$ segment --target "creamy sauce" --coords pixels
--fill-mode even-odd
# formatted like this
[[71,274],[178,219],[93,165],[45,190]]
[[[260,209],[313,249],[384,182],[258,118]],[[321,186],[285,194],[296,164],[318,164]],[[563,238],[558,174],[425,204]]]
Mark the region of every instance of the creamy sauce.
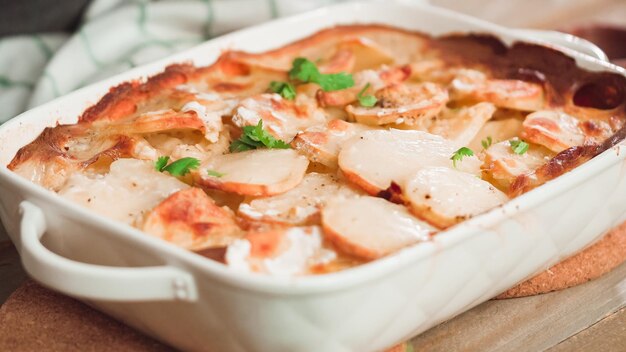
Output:
[[120,159],[111,164],[110,172],[105,175],[75,173],[71,175],[66,183],[58,192],[61,196],[109,218],[133,225],[149,211],[174,192],[188,187],[187,185],[170,176],[156,171],[152,162],[129,159]]
[[250,219],[291,224],[303,224],[310,220],[315,215],[319,213],[321,207],[325,205],[328,200],[337,196],[354,196],[359,193],[338,180],[337,177],[326,174],[312,173],[308,173],[298,186],[285,193],[276,196],[254,199],[247,203],[242,203],[239,208],[239,212]]

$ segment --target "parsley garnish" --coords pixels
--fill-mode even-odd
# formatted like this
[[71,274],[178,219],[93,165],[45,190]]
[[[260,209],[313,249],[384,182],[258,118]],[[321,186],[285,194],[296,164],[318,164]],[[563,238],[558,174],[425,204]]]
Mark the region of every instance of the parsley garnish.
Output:
[[160,156],[155,163],[155,169],[161,173],[169,161],[169,156]]
[[183,176],[190,172],[191,169],[197,169],[201,163],[198,159],[190,157],[181,158],[167,165],[170,159],[170,156],[160,156],[155,163],[155,169],[160,172],[167,171],[173,176]]
[[295,98],[296,94],[294,86],[290,83],[286,82],[272,81],[270,84],[270,89],[272,92],[280,94],[282,97],[289,100],[293,100]]
[[377,103],[377,99],[375,96],[371,95],[364,95],[364,94],[369,88],[371,83],[367,83],[363,89],[357,94],[357,98],[361,106],[366,107],[372,107]]
[[453,161],[453,165],[455,168],[457,167],[456,162],[461,162],[464,157],[468,156],[473,156],[474,152],[470,149],[466,147],[462,147],[455,151],[450,159]]
[[492,144],[492,138],[493,137],[489,136],[487,137],[481,141],[481,146],[482,144],[483,149],[488,149]]
[[521,140],[515,139],[514,140],[510,140],[509,143],[513,152],[516,154],[521,155],[527,152],[529,148],[529,144]]
[[243,127],[243,132],[240,138],[232,142],[230,146],[230,152],[238,152],[256,149],[260,147],[266,147],[272,149],[289,149],[290,145],[283,141],[275,138],[273,136],[263,129],[262,119],[258,123],[256,126],[247,126]]
[[325,91],[334,91],[349,88],[355,85],[351,74],[343,72],[331,74],[322,74],[313,62],[305,58],[297,58],[293,61],[291,70],[289,72],[290,79],[294,80],[298,80],[305,83],[309,82],[318,84]]
[[219,178],[224,176],[225,174],[214,170],[208,169],[207,172],[208,175],[211,176]]

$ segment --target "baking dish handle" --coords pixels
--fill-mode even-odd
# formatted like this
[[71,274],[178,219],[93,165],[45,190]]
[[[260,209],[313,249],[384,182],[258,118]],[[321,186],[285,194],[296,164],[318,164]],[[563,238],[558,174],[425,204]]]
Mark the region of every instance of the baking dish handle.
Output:
[[46,225],[45,217],[41,209],[28,201],[20,203],[21,221],[21,242],[20,255],[24,268],[34,279],[47,286],[63,293],[76,297],[95,300],[118,301],[165,301],[169,300],[190,301],[197,300],[197,290],[193,276],[177,268],[169,266],[144,267],[132,268],[110,267],[77,262],[58,255],[47,249],[41,242],[41,238],[45,231]]

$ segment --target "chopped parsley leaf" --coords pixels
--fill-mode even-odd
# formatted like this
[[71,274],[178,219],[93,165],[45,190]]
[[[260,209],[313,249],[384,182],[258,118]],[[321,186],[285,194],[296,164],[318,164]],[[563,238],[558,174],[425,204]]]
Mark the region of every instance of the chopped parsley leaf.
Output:
[[169,172],[173,176],[183,176],[190,172],[191,169],[197,169],[201,163],[198,159],[190,157],[181,158],[167,165],[170,159],[169,156],[163,156],[159,157],[155,163],[155,169],[161,172],[165,171]]
[[468,156],[473,156],[474,152],[469,148],[465,147],[462,147],[455,151],[450,159],[451,159],[455,168],[457,167],[457,162],[461,162],[464,157]]
[[169,156],[160,156],[155,163],[155,169],[161,173],[169,161]]
[[290,79],[294,80],[298,80],[305,83],[316,83],[325,91],[333,91],[345,89],[354,86],[354,81],[352,75],[344,72],[329,74],[322,74],[314,63],[306,58],[297,58],[293,61],[291,70],[289,72]]
[[363,89],[357,94],[357,98],[361,106],[366,107],[372,107],[377,103],[377,99],[375,96],[371,95],[364,95],[367,90],[369,89],[371,83],[367,83]]
[[277,139],[263,129],[263,121],[261,119],[256,126],[247,126],[243,127],[243,132],[240,138],[232,142],[230,146],[230,152],[239,152],[265,147],[272,149],[289,149],[291,145],[281,140]]
[[219,178],[224,176],[225,174],[214,170],[208,169],[207,172],[208,175],[211,176]]
[[272,81],[270,84],[270,91],[280,94],[283,98],[290,100],[294,99],[296,95],[296,92],[294,87],[291,83],[287,82]]
[[481,146],[482,144],[483,149],[488,149],[492,144],[492,138],[491,136],[487,136],[486,138],[481,141]]
[[521,140],[517,139],[514,139],[509,141],[512,151],[516,154],[521,155],[527,152],[529,148],[529,144]]

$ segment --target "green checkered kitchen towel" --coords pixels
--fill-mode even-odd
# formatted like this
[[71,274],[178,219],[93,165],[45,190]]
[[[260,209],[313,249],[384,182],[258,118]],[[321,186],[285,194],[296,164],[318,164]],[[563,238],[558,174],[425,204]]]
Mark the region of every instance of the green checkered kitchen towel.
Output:
[[309,10],[343,0],[110,0],[95,0],[87,10],[79,30],[71,35],[60,33],[9,37],[0,41],[0,124],[26,110],[94,82],[195,45],[217,35],[279,17]]

